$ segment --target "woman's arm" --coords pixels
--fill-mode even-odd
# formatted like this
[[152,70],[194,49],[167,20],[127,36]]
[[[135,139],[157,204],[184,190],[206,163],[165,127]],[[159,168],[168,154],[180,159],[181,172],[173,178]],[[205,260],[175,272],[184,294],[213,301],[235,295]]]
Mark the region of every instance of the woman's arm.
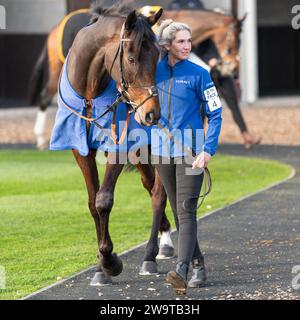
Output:
[[201,97],[203,110],[208,119],[208,126],[204,145],[203,150],[197,157],[193,164],[193,168],[199,167],[200,168],[206,167],[210,159],[215,153],[218,145],[218,141],[221,129],[222,119],[222,105],[218,95],[217,91],[211,78],[208,72],[205,70],[199,85],[198,93]]

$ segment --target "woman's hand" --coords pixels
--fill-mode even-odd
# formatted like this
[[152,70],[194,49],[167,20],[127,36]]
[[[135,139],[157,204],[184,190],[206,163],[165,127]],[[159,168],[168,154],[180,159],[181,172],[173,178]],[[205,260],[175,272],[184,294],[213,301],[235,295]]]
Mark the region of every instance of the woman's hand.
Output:
[[211,58],[208,62],[208,64],[212,69],[216,67],[218,65],[219,61],[215,58]]
[[199,168],[206,168],[211,158],[211,155],[208,153],[203,151],[198,155],[196,159],[193,163],[192,165],[192,169]]

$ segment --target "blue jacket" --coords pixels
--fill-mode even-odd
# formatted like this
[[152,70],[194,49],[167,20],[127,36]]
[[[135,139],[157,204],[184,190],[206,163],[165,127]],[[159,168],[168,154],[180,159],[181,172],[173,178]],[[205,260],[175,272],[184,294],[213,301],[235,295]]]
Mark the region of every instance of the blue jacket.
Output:
[[[191,148],[194,154],[198,155],[203,150],[213,156],[216,152],[222,121],[222,106],[214,84],[208,72],[201,67],[187,60],[183,60],[177,63],[172,68],[168,62],[168,55],[157,64],[156,79],[159,92],[159,97],[161,109],[161,115],[160,124],[169,129],[176,139],[175,146],[173,140],[168,139],[170,143],[168,148],[166,148],[166,141],[163,140],[163,133],[155,125],[152,130],[152,154],[156,155],[176,157],[185,155],[185,147]],[[201,112],[201,104],[208,121],[208,127],[205,140]],[[178,148],[180,139],[184,143],[184,147]],[[162,138],[158,140],[158,133]]]

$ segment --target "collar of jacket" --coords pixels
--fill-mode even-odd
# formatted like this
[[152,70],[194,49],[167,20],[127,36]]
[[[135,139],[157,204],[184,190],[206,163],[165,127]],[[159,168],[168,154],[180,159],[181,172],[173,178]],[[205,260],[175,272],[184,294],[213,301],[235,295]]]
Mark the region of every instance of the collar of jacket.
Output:
[[[184,66],[185,65],[187,60],[181,60],[177,62],[173,67],[173,69],[175,68],[179,68]],[[163,63],[164,63],[166,67],[171,68],[171,67],[168,61],[168,54],[166,54],[166,55],[163,59]]]

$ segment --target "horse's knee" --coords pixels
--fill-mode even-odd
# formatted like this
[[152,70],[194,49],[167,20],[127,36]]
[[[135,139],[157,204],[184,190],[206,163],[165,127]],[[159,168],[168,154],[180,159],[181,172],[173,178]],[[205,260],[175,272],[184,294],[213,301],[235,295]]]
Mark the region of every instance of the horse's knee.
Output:
[[153,207],[157,210],[163,210],[163,212],[165,208],[167,203],[167,196],[163,189],[154,187],[152,190],[152,201]]
[[94,219],[98,219],[99,217],[99,215],[96,208],[95,201],[89,201],[88,204],[89,209],[91,214]]
[[96,197],[96,208],[99,214],[103,213],[110,212],[113,206],[113,194],[109,192],[99,192]]
[[154,183],[154,179],[149,179],[142,177],[141,180],[144,188],[151,194],[152,188],[153,190]]

